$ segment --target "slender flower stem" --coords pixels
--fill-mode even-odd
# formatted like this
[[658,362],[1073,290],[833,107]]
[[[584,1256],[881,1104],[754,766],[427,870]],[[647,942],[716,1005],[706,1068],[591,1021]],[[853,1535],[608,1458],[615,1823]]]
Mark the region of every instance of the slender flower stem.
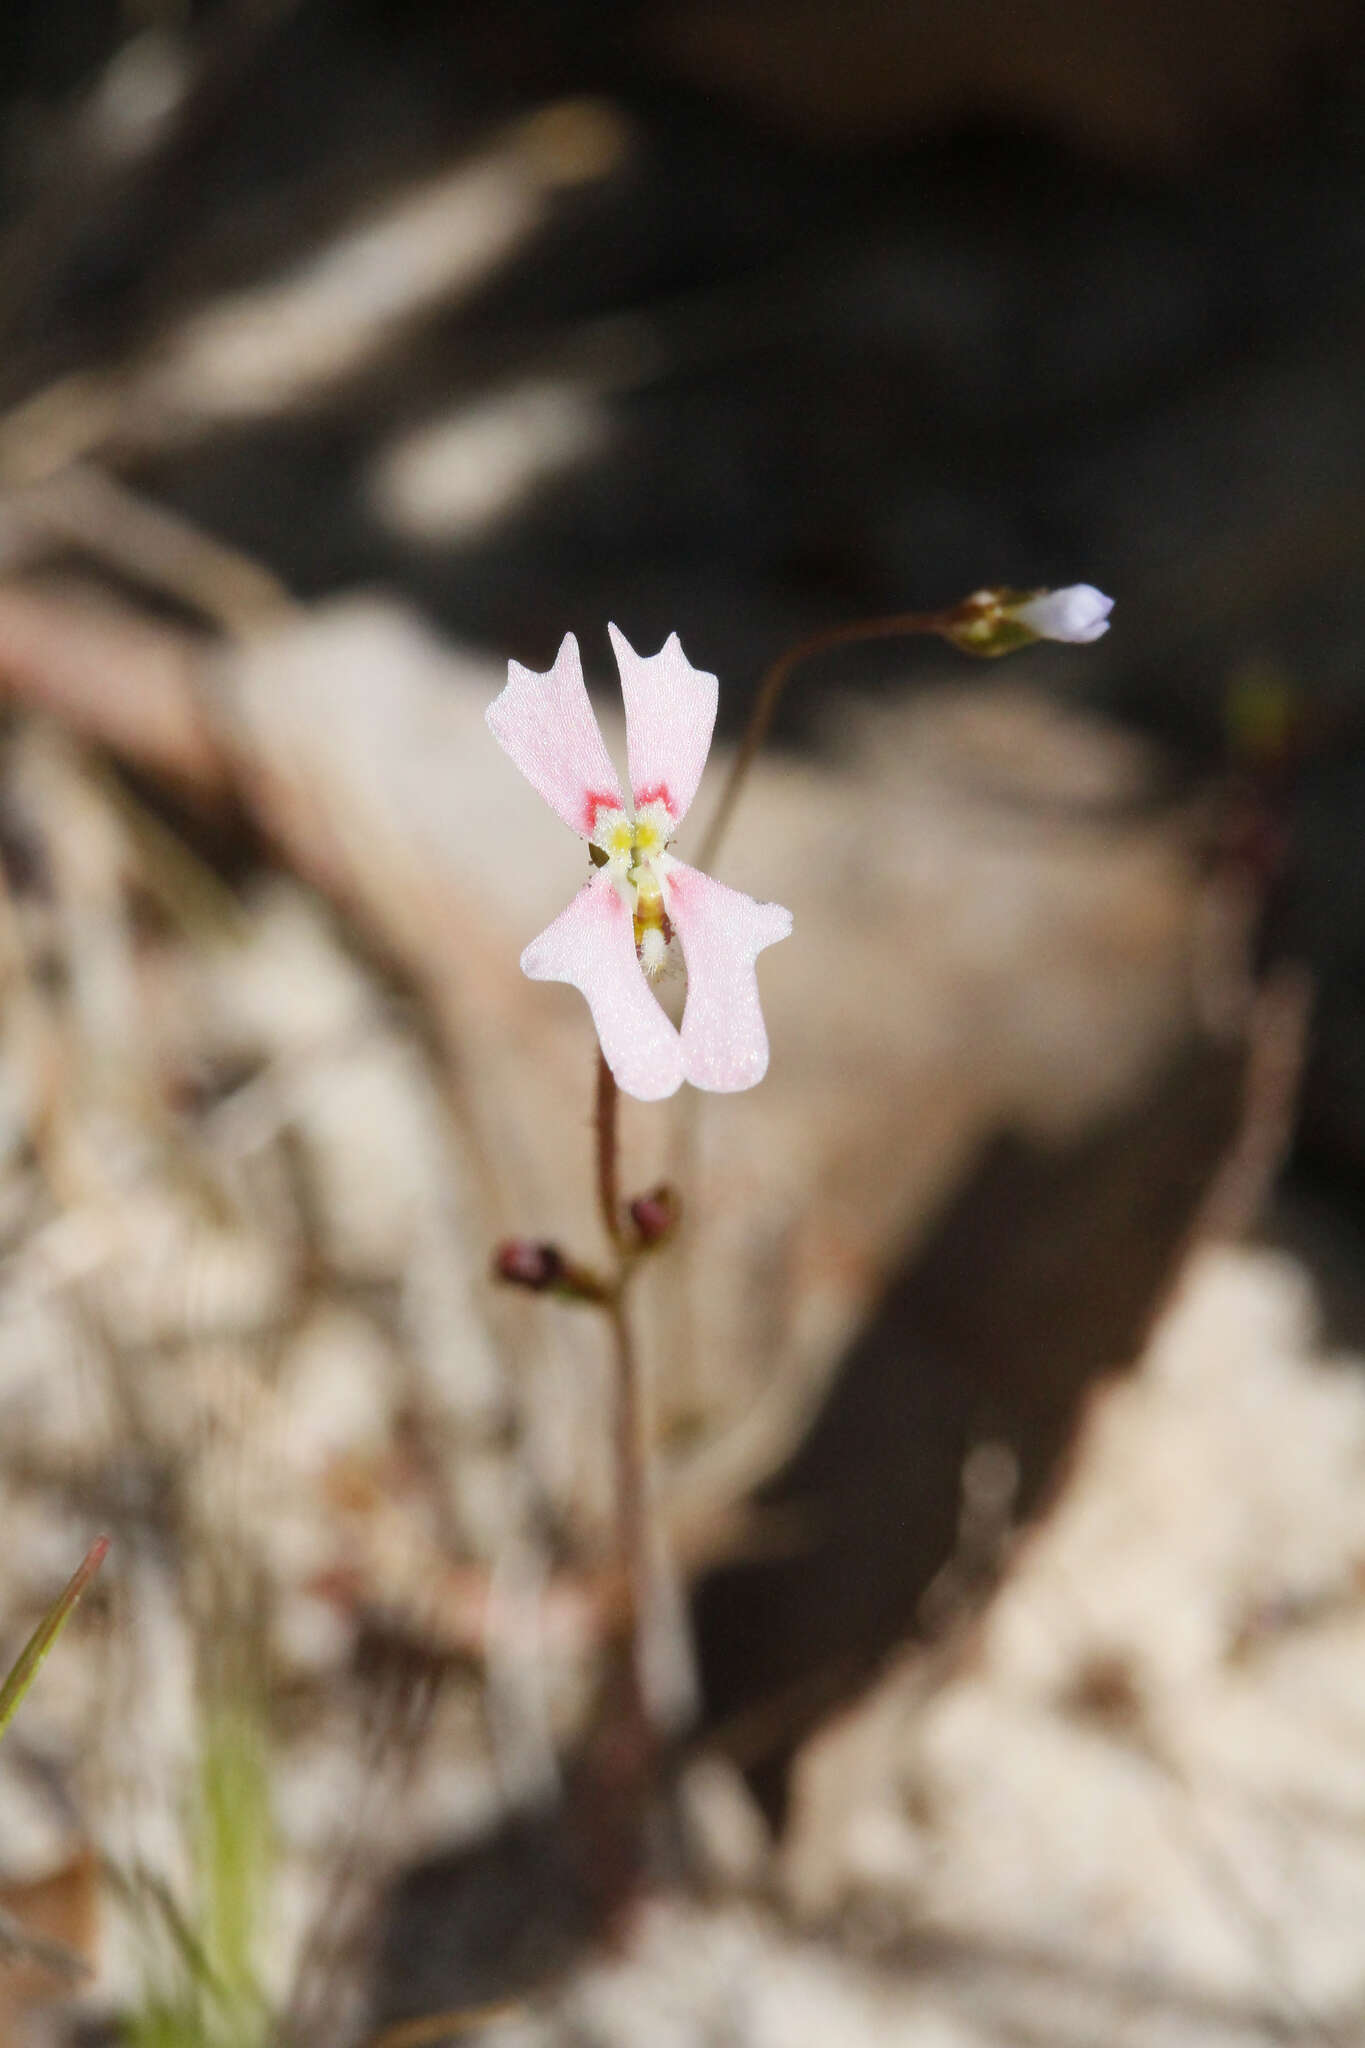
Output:
[[605,1230],[611,1245],[619,1252],[622,1248],[618,1169],[617,1121],[619,1092],[613,1073],[599,1047],[597,1058],[595,1125],[596,1131],[596,1183],[599,1208]]
[[623,1292],[617,1291],[608,1307],[613,1339],[615,1374],[615,1399],[613,1436],[617,1551],[620,1569],[628,1590],[633,1637],[638,1650],[648,1589],[648,1560],[649,1552],[641,1375],[629,1313]]
[[711,870],[751,766],[766,738],[789,677],[804,662],[841,645],[869,639],[941,633],[951,613],[937,612],[907,613],[849,622],[819,631],[790,646],[767,668],[760,685],[747,727],[696,859],[698,866]]
[[618,1172],[618,1126],[619,1092],[615,1079],[599,1048],[596,1087],[596,1184],[602,1222],[617,1256],[617,1268],[603,1304],[612,1332],[614,1377],[613,1462],[616,1561],[628,1593],[632,1636],[636,1649],[634,1675],[638,1692],[638,1646],[648,1582],[648,1536],[641,1375],[625,1289],[633,1266],[632,1249],[622,1225]]

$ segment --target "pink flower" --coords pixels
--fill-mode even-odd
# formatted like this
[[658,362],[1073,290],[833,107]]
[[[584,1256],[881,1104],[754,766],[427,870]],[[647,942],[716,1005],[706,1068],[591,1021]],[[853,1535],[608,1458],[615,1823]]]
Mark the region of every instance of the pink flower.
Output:
[[[668,850],[696,791],[709,749],[717,709],[718,679],[689,665],[675,633],[653,657],[642,657],[610,626],[625,702],[631,802],[625,801],[586,694],[576,639],[566,634],[552,668],[541,675],[510,661],[507,686],[486,712],[489,726],[501,747],[546,802],[588,845],[597,871],[555,921],[523,951],[521,967],[531,979],[563,981],[579,989],[588,1003],[605,1058],[622,1090],[647,1101],[670,1096],[684,1080],[709,1090],[736,1091],[755,1085],[767,1071],[768,1047],[754,970],[758,952],[791,934],[791,913],[775,904],[761,904],[682,863]],[[650,985],[675,964],[679,947],[688,982],[681,1027],[674,1027]]]

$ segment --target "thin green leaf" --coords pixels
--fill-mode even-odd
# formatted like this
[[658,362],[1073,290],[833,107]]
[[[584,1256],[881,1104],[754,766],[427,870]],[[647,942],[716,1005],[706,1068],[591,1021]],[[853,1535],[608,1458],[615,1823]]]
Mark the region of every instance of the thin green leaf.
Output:
[[38,1625],[0,1688],[0,1737],[4,1733],[57,1638],[86,1588],[99,1568],[110,1546],[109,1537],[101,1536],[92,1545],[60,1596]]

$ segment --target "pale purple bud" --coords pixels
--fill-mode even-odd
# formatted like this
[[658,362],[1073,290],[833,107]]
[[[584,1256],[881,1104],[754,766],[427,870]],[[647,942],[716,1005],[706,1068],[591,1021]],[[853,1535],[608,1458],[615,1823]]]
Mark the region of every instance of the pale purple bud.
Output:
[[1005,613],[1008,619],[1039,639],[1079,644],[1094,642],[1107,631],[1113,601],[1088,583],[1051,591],[1041,592],[1021,604],[1010,605]]

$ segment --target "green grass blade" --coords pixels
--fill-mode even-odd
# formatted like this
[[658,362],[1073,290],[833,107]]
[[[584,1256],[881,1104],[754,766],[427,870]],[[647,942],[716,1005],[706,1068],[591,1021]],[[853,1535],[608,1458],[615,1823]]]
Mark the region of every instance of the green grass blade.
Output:
[[92,1545],[60,1596],[38,1625],[0,1688],[0,1737],[4,1733],[57,1638],[86,1588],[99,1568],[110,1546],[109,1537],[101,1536]]

